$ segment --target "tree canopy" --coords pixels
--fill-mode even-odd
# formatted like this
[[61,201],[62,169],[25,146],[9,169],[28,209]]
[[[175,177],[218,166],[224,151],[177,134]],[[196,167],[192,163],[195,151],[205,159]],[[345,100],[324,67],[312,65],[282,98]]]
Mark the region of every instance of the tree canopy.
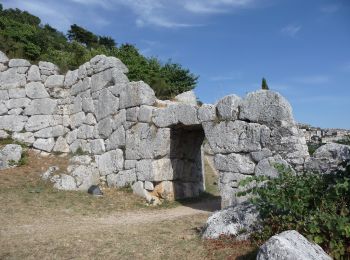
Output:
[[168,99],[178,94],[195,88],[198,80],[198,76],[194,75],[190,70],[183,68],[180,64],[174,63],[170,60],[164,63],[156,58],[143,56],[135,46],[129,43],[125,43],[118,46],[116,42],[112,37],[97,35],[90,31],[74,23],[66,35],[60,32],[48,24],[42,25],[40,18],[19,9],[5,9],[0,3],[0,50],[4,51],[10,58],[25,58],[34,63],[43,60],[55,63],[60,67],[62,73],[68,70],[74,70],[87,61],[96,55],[103,54],[119,58],[129,69],[128,78],[134,81],[142,80],[151,86],[154,90],[158,98]]

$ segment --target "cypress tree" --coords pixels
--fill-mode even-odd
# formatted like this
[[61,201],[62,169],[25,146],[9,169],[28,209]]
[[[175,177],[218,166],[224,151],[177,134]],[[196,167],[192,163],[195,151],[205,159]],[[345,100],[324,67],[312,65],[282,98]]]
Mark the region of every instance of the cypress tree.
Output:
[[268,86],[265,78],[262,78],[262,87],[260,87],[264,90],[269,90],[269,87]]

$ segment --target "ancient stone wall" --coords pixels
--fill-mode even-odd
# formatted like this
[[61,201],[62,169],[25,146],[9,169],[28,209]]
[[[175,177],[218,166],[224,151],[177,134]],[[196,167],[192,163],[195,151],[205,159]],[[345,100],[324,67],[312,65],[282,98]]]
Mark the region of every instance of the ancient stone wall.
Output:
[[249,94],[243,99],[233,95],[225,97],[215,105],[206,104],[200,107],[196,105],[195,96],[183,94],[178,96],[178,101],[163,101],[157,100],[152,89],[143,82],[130,82],[126,76],[127,68],[117,58],[98,55],[74,71],[68,71],[66,75],[60,75],[57,67],[53,63],[41,62],[37,65],[31,65],[28,61],[20,59],[9,59],[0,51],[0,137],[10,135],[14,139],[26,143],[44,154],[54,152],[71,153],[84,152],[94,157],[80,157],[79,162],[73,161],[66,174],[53,178],[56,188],[86,190],[89,185],[105,181],[110,186],[122,187],[132,185],[134,192],[151,200],[162,198],[173,199],[196,196],[204,190],[201,144],[206,137],[214,155],[214,164],[220,175],[220,186],[223,207],[240,201],[234,196],[238,189],[238,181],[247,176],[265,174],[272,175],[277,174],[272,165],[276,162],[292,166],[301,170],[308,155],[304,137],[295,124],[290,105],[280,94],[269,91],[257,91]]

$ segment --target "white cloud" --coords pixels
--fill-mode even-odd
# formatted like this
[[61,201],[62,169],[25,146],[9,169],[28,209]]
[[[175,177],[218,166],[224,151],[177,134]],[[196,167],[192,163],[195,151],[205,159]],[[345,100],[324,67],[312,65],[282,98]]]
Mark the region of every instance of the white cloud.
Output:
[[286,26],[281,29],[281,33],[282,33],[290,37],[294,38],[298,34],[302,27],[299,25],[291,24]]

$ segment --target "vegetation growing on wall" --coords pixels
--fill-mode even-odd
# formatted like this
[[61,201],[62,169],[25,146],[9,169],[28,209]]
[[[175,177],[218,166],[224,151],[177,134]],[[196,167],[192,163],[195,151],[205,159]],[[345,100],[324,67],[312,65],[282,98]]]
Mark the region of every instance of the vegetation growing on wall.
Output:
[[93,57],[98,54],[103,54],[119,58],[129,69],[128,78],[133,81],[143,80],[153,88],[158,98],[170,98],[180,93],[193,89],[197,85],[198,76],[191,73],[188,69],[184,69],[180,64],[174,63],[170,60],[164,64],[156,58],[148,58],[142,55],[134,45],[126,43],[118,46],[113,38],[106,36],[99,36],[75,24],[71,25],[70,29],[66,35],[47,24],[42,26],[41,19],[27,12],[16,9],[4,9],[0,3],[0,50],[5,51],[8,56],[12,58],[25,58],[35,63],[40,60],[49,61],[58,65],[63,73],[68,70],[73,70]]
[[330,174],[307,173],[300,175],[293,174],[291,170],[287,169],[282,166],[276,166],[280,173],[278,177],[274,179],[270,179],[266,177],[253,177],[242,181],[240,185],[245,186],[253,181],[263,184],[249,190],[247,192],[253,194],[252,203],[256,205],[261,215],[263,228],[261,232],[255,234],[254,237],[262,242],[273,235],[283,231],[292,229],[296,230],[308,238],[318,244],[327,251],[336,259],[348,259],[350,256],[350,164],[346,170]]

